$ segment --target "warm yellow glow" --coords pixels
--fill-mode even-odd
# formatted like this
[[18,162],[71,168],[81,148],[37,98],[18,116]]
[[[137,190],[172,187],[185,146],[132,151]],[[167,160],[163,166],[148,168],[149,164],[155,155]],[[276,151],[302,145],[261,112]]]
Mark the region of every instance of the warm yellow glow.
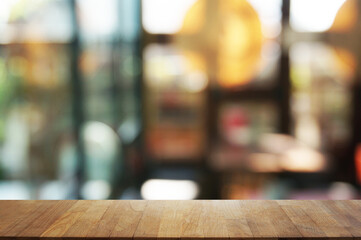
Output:
[[[222,87],[231,87],[243,85],[251,81],[255,75],[260,66],[263,38],[260,20],[256,12],[253,8],[247,1],[231,0],[226,1],[222,0],[213,1],[199,0],[188,12],[184,21],[181,33],[191,32],[193,33],[200,29],[194,40],[189,41],[183,38],[175,39],[179,45],[188,49],[196,49],[204,54],[206,58],[210,59],[215,58],[215,66],[212,62],[208,67],[207,71],[210,76],[215,78]],[[206,14],[204,18],[205,23],[197,19],[201,17],[206,6],[214,11],[211,15]],[[195,22],[189,21],[196,18]]]
[[252,78],[258,67],[257,63],[259,62],[261,54],[262,40],[261,24],[257,14],[250,4],[245,1],[219,1],[221,13],[223,13],[222,20],[221,33],[219,37],[219,52],[218,65],[219,67],[217,77],[221,86],[226,87],[230,87],[244,84],[252,80]]
[[21,50],[17,52],[10,57],[8,61],[9,67],[10,72],[15,75],[22,77],[25,84],[30,85],[37,86],[43,88],[51,88],[63,83],[63,80],[58,72],[60,68],[56,66],[63,65],[63,61],[64,53],[56,50],[47,44],[23,44]]
[[208,85],[208,77],[206,74],[206,65],[204,59],[198,54],[193,52],[187,51],[183,53],[186,61],[187,68],[189,72],[186,76],[183,82],[183,85],[186,90],[190,92],[199,92],[204,90]]
[[208,0],[198,0],[189,10],[184,18],[183,25],[181,29],[180,34],[190,34],[198,32],[202,27],[204,23],[205,15],[205,11],[206,1]]

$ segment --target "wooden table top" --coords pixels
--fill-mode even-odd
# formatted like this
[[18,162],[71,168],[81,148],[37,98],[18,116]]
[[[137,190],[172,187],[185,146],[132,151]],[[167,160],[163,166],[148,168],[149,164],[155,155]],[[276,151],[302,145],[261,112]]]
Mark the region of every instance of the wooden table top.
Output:
[[207,200],[185,201],[157,201],[123,200],[89,201],[79,200],[67,200],[63,201],[0,201],[0,239],[25,239],[29,240],[42,238],[57,239],[93,238],[106,239],[248,239],[361,239],[361,201],[356,200],[346,201],[304,201],[282,200],[278,201],[266,200]]

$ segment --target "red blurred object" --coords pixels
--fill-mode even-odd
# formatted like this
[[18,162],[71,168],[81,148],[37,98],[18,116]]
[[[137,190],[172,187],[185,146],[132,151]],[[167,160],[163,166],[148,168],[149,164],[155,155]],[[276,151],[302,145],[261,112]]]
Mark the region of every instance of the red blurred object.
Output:
[[355,155],[355,159],[356,173],[358,183],[361,184],[361,144],[359,144],[356,149]]
[[247,115],[246,111],[238,106],[229,106],[222,110],[220,124],[220,130],[224,137],[230,144],[241,145],[245,145],[249,143],[250,139],[250,122]]
[[223,121],[225,129],[230,130],[231,130],[234,128],[242,127],[246,125],[248,125],[249,122],[246,114],[242,109],[236,108],[237,109],[233,109],[225,114]]

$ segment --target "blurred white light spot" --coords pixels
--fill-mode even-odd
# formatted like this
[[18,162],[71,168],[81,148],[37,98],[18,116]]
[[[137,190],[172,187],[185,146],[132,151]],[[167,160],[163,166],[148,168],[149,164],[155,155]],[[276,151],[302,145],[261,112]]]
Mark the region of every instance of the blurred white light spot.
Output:
[[121,152],[121,148],[118,148],[120,141],[120,139],[115,131],[109,126],[105,124],[100,122],[93,121],[91,122],[87,122],[82,130],[85,148],[85,152],[87,160],[86,169],[86,173],[87,179],[101,179],[111,181],[111,170],[114,166],[116,159],[117,153]]
[[282,14],[281,11],[282,1],[280,0],[248,0],[248,1],[254,8],[257,12],[262,24],[262,32],[265,38],[276,38],[281,32],[281,18]]
[[2,167],[6,172],[8,176],[13,176],[17,177],[24,176],[29,168],[28,154],[30,141],[30,130],[31,126],[28,125],[26,121],[26,112],[24,108],[14,108],[7,114],[4,131],[5,139],[0,152],[0,163]]
[[42,185],[40,189],[39,190],[39,199],[44,200],[57,200],[66,199],[69,195],[71,186],[70,186],[64,182],[58,181],[51,181]]
[[168,34],[175,33],[181,29],[185,15],[189,9],[197,0],[142,0],[142,7],[143,10],[142,15],[142,22],[145,30],[151,33],[161,33]]
[[118,24],[117,11],[118,5],[118,1],[114,0],[104,0],[100,1],[96,0],[78,0],[77,3],[79,4],[80,14],[80,23],[85,35],[90,36],[88,35],[93,35],[107,36],[112,34],[116,28]]
[[268,1],[260,0],[248,0],[249,3],[254,7],[261,18],[276,18],[280,19],[281,17],[281,12],[282,0],[266,0]]
[[330,199],[335,200],[346,200],[353,199],[357,197],[357,191],[351,184],[343,182],[334,182],[330,187],[328,195]]
[[143,184],[141,188],[141,195],[143,199],[150,200],[191,200],[196,198],[199,192],[199,188],[197,184],[193,181],[189,180],[176,180],[150,179]]
[[281,154],[288,150],[297,146],[301,144],[300,143],[296,141],[296,139],[291,136],[283,134],[263,134],[260,139],[259,141],[259,145],[262,151],[269,153],[277,154]]
[[11,12],[11,11],[15,4],[16,4],[20,1],[18,0],[3,0],[1,1],[0,16],[0,24],[7,23],[9,19]]
[[328,30],[332,25],[338,11],[342,5],[346,0],[316,0],[318,1],[310,0],[291,0],[290,18],[290,22],[293,29],[301,32],[305,31],[314,32],[320,32]]
[[3,181],[5,182],[0,182],[0,200],[7,200],[5,199],[12,200],[27,200],[31,198],[30,191],[30,190],[24,182],[18,181]]
[[318,148],[320,146],[321,142],[321,135],[320,128],[317,121],[314,117],[309,114],[304,114],[300,116],[299,115],[295,125],[295,134],[296,138],[310,146],[314,148]]
[[83,186],[81,190],[81,194],[84,199],[97,200],[105,199],[109,198],[111,191],[111,187],[109,183],[103,180],[93,180],[91,181],[87,181]]
[[267,42],[263,44],[261,55],[263,59],[276,59],[280,56],[281,52],[281,49],[279,44],[275,42]]
[[122,142],[129,144],[130,143],[135,140],[135,139],[138,135],[140,131],[140,123],[134,118],[127,118],[120,126],[118,129],[118,132],[121,138]]
[[303,172],[316,172],[324,170],[326,166],[326,160],[324,156],[320,153],[310,148],[304,147],[297,147],[289,149],[285,152],[281,162],[283,169],[288,171]]
[[208,81],[207,77],[204,73],[199,71],[195,71],[187,75],[185,80],[184,83],[185,86],[188,91],[193,92],[199,92],[205,89],[208,83]]
[[111,155],[115,155],[117,148],[117,141],[119,140],[117,135],[113,129],[107,125],[103,123],[94,121],[95,122],[89,122],[84,125],[83,132],[86,150],[88,151],[90,155],[97,156],[103,156],[103,157]]

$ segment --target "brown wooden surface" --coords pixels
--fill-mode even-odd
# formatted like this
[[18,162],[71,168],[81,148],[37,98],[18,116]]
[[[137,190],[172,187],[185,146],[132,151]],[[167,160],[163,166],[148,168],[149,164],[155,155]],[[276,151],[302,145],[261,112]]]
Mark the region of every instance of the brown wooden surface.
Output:
[[77,200],[67,200],[63,201],[0,201],[0,239],[22,239],[33,240],[41,238],[50,239],[121,239],[240,239],[361,239],[361,201],[356,200],[346,201],[305,201],[283,200],[276,201],[266,200],[208,200],[186,201],[150,201],[128,200],[87,201]]

